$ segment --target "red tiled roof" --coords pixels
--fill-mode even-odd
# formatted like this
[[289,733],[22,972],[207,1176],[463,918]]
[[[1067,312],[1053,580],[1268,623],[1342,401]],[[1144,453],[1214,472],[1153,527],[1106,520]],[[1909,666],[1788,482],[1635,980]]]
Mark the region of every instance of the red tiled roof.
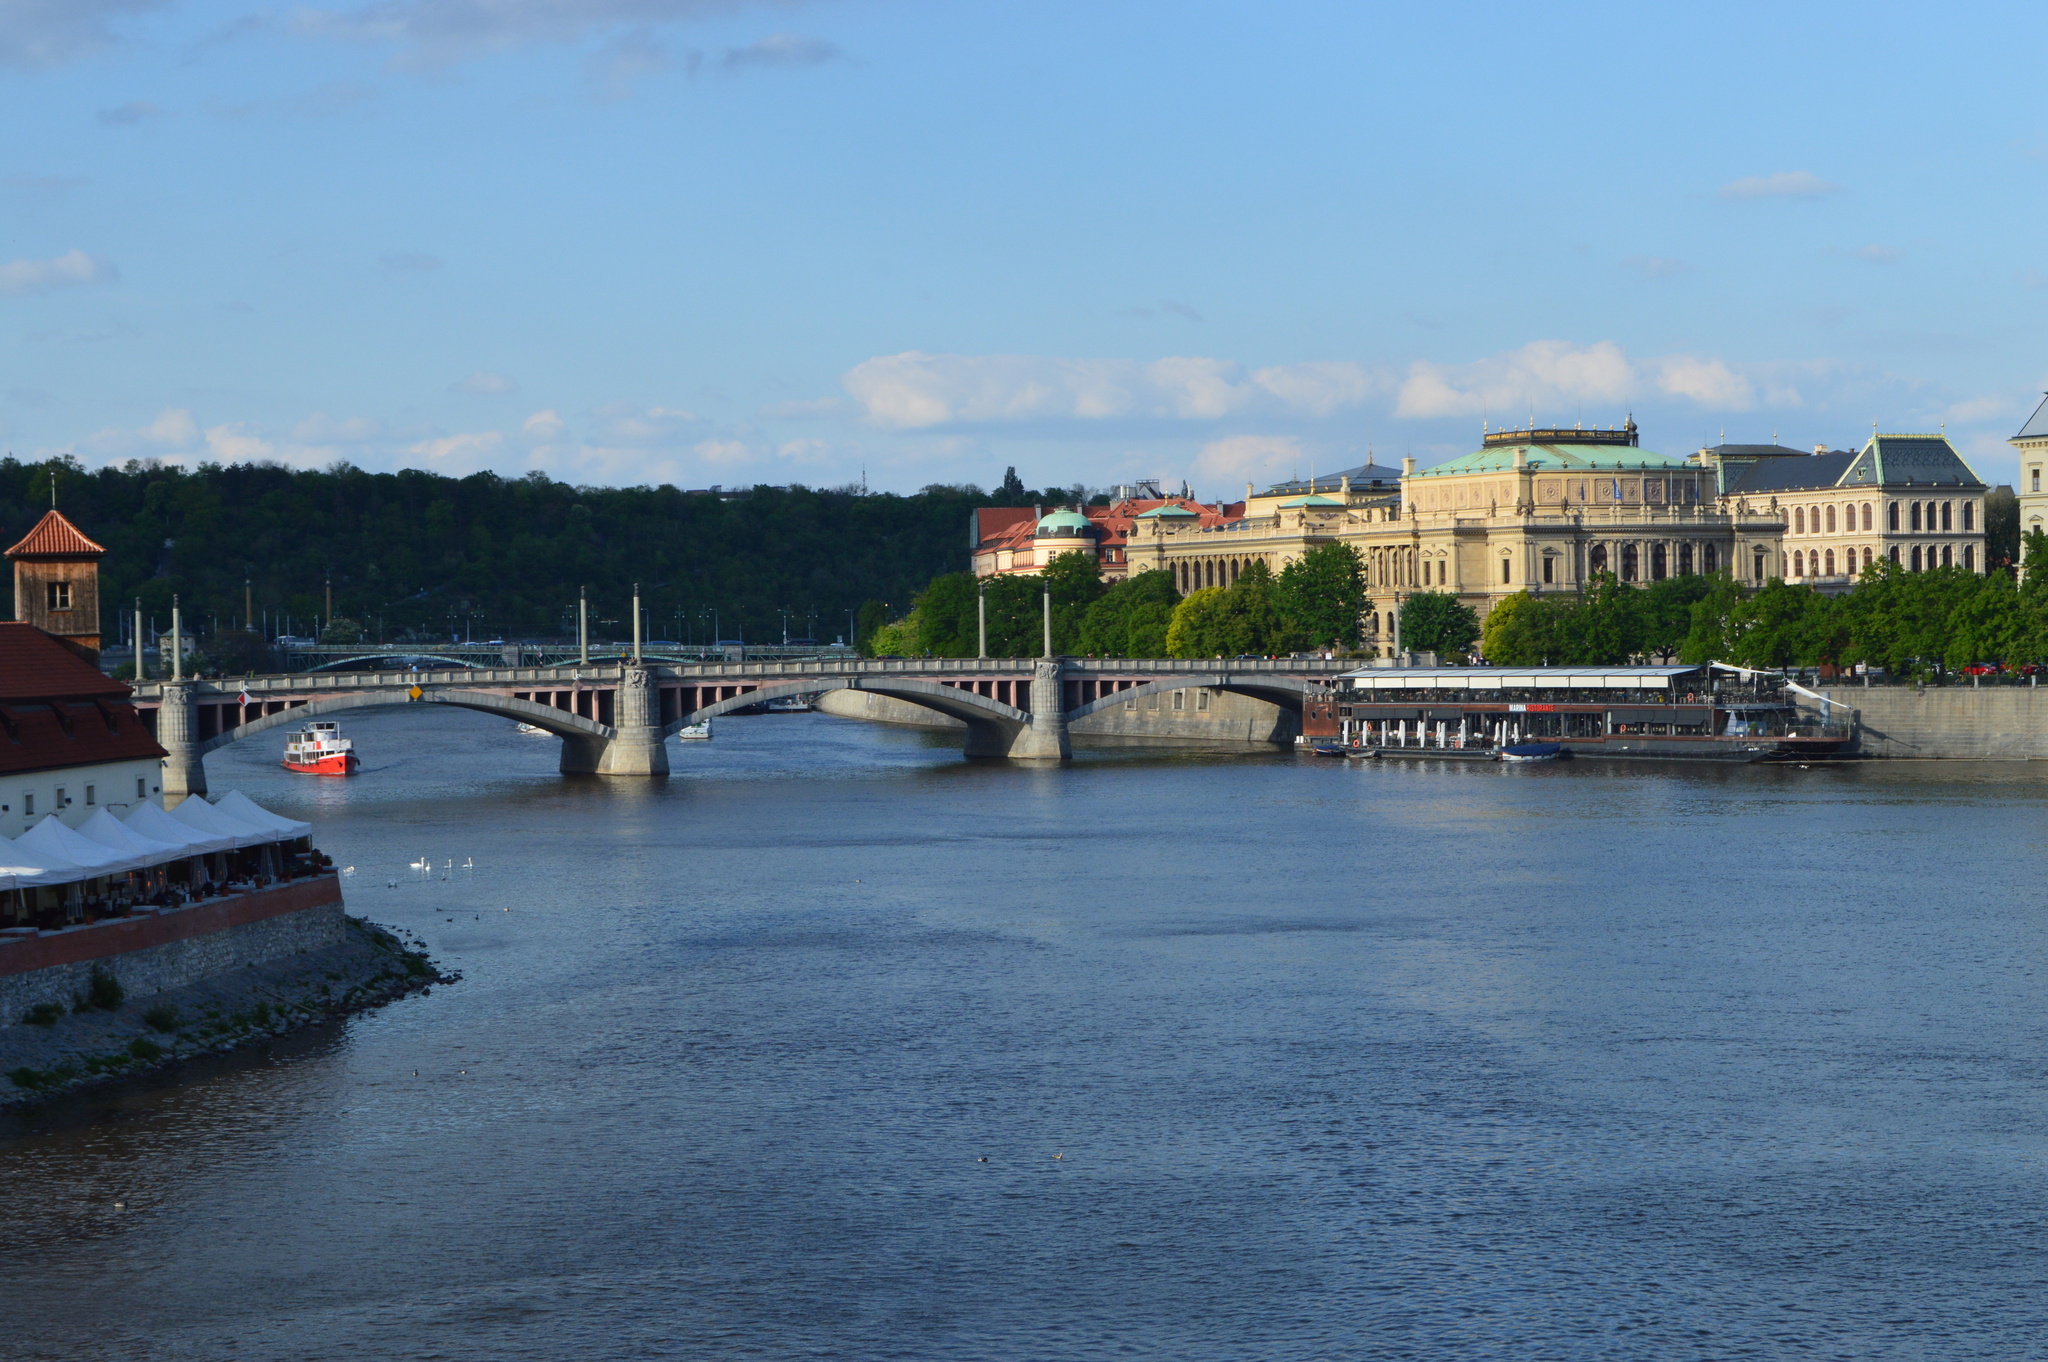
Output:
[[53,507],[23,539],[5,553],[9,558],[58,558],[105,554],[105,549],[85,536],[59,512]]
[[36,627],[21,622],[0,622],[0,775],[121,761],[160,758],[165,754],[128,700],[130,688],[104,675]]

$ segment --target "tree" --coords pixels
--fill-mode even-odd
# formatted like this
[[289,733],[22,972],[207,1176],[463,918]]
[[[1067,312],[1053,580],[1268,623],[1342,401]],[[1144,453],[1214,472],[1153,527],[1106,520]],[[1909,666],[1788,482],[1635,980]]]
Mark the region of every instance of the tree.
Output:
[[1071,551],[1056,556],[1045,566],[1040,577],[1043,588],[1051,593],[1054,653],[1064,654],[1078,651],[1082,622],[1088,610],[1103,593],[1100,564],[1091,552]]
[[1734,621],[1734,613],[1746,598],[1745,590],[1726,573],[1717,573],[1712,577],[1706,594],[1693,604],[1689,613],[1689,627],[1680,651],[1681,660],[1690,664],[1729,659],[1734,655],[1739,628]]
[[1622,585],[1612,572],[1596,572],[1581,588],[1578,598],[1566,604],[1559,634],[1566,647],[1556,661],[1562,665],[1611,666],[1625,664],[1643,650],[1644,630],[1641,593],[1634,587]]
[[359,643],[363,637],[363,628],[358,621],[345,617],[337,617],[329,620],[321,630],[320,643],[346,645]]
[[1482,633],[1477,613],[1450,591],[1425,591],[1409,595],[1402,604],[1400,615],[1400,633],[1403,649],[1432,652],[1443,659],[1467,655]]
[[917,596],[912,613],[918,624],[914,647],[916,654],[946,657],[973,657],[979,645],[977,610],[980,582],[971,572],[960,572],[937,577]]
[[908,657],[916,655],[919,622],[914,611],[908,617],[882,625],[870,637],[870,657]]
[[1313,548],[1283,569],[1277,582],[1276,601],[1291,633],[1298,636],[1306,646],[1354,648],[1359,643],[1361,615],[1367,605],[1363,561],[1356,547],[1333,541]]
[[1037,576],[1017,574],[995,577],[984,588],[988,620],[989,654],[995,657],[1022,658],[1039,657],[1043,652],[1042,629],[1042,582]]
[[1987,493],[1983,506],[1986,566],[2009,569],[2019,560],[2021,549],[2021,531],[2018,498],[2010,488],[2000,486]]
[[1555,650],[1553,638],[1562,597],[1537,597],[1525,590],[1506,597],[1496,604],[1484,620],[1483,654],[1490,663],[1508,666],[1543,666]]
[[1699,574],[1684,574],[1657,581],[1642,589],[1641,613],[1642,627],[1641,646],[1643,651],[1667,663],[1682,650],[1691,628],[1693,606],[1711,592],[1711,580]]
[[1285,650],[1292,642],[1278,607],[1275,579],[1264,561],[1252,561],[1225,592],[1219,609],[1216,651],[1227,657],[1248,654],[1261,655]]
[[856,619],[854,644],[863,656],[875,656],[871,643],[874,633],[889,622],[887,604],[878,600],[867,600],[860,607]]
[[1179,595],[1170,572],[1149,569],[1113,584],[1086,610],[1076,648],[1083,653],[1112,657],[1158,657],[1166,655],[1166,636]]
[[994,495],[996,503],[1003,506],[1015,506],[1023,504],[1026,496],[1026,490],[1014,467],[1006,467],[1005,474]]
[[1226,588],[1208,587],[1192,591],[1180,601],[1174,610],[1165,640],[1167,655],[1177,658],[1211,657],[1221,655],[1221,619]]

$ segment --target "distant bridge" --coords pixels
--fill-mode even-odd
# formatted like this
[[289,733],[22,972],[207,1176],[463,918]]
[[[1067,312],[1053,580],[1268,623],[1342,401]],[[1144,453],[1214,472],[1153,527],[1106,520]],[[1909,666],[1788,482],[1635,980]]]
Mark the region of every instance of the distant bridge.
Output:
[[1168,690],[1200,687],[1250,696],[1293,710],[1358,662],[1338,659],[808,659],[706,664],[640,663],[299,673],[251,678],[141,682],[134,698],[166,750],[164,793],[173,799],[205,791],[204,755],[271,729],[342,711],[421,704],[451,706],[504,716],[544,729],[562,739],[561,771],[573,774],[664,776],[670,771],[665,741],[690,724],[782,696],[854,689],[918,705],[965,723],[967,756],[1060,761],[1070,756],[1069,724],[1101,709]]
[[[616,665],[631,659],[631,644],[618,643],[591,644],[588,663],[582,663],[578,643],[415,643],[397,644],[287,644],[274,647],[274,656],[281,657],[287,671],[400,669],[459,666],[499,668],[605,664]],[[642,644],[643,660],[680,663],[770,661],[825,658],[855,659],[853,649],[833,645],[691,644],[657,641]]]

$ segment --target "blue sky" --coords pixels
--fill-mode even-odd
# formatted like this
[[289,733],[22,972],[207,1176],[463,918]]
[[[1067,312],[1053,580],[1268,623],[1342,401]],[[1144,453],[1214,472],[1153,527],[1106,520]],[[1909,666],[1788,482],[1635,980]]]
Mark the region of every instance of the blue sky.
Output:
[[1678,454],[1721,438],[1851,446],[1871,430],[1947,430],[1983,475],[2011,480],[2010,436],[2048,385],[2040,312],[2048,300],[2048,106],[2036,75],[2048,12],[2032,7],[1454,5],[640,0],[0,0],[0,443],[20,457],[351,463],[625,483],[993,484],[1010,464],[1033,486],[1165,476],[1217,497],[1293,471],[1465,452],[1485,421],[1611,424],[1633,410],[1647,447]]

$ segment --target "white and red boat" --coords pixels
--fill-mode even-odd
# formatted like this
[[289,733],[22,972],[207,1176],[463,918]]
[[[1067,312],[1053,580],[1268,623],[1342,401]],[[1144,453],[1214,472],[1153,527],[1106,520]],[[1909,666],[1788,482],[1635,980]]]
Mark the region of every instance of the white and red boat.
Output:
[[287,734],[282,764],[287,770],[325,776],[346,776],[354,773],[360,765],[351,740],[340,735],[337,724],[332,722],[310,722],[304,729]]

